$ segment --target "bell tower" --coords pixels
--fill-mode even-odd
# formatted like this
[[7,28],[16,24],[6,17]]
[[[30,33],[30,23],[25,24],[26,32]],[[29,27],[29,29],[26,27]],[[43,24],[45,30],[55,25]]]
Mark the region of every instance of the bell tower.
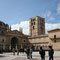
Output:
[[29,20],[30,26],[30,36],[36,36],[40,35],[45,34],[45,18],[44,18],[37,16],[33,18],[30,18],[30,22]]

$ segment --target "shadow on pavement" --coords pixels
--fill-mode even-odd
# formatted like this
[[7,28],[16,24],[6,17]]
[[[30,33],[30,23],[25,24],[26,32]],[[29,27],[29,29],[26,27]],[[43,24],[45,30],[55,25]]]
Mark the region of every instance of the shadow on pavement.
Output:
[[38,58],[26,59],[28,58],[17,57],[19,58],[12,59],[15,60],[40,60]]
[[0,55],[0,57],[6,57],[1,55]]
[[33,59],[29,59],[32,60],[40,60],[36,58],[31,58]]

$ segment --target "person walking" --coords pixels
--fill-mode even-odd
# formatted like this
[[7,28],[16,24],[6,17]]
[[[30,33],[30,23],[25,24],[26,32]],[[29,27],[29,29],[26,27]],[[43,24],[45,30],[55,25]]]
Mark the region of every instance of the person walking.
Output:
[[13,48],[13,55],[15,55],[15,48]]
[[30,58],[32,58],[32,49],[30,49]]
[[30,49],[28,47],[26,51],[27,57],[27,59],[30,59]]
[[53,60],[54,49],[53,51],[52,46],[49,46],[49,52],[48,50],[49,54],[49,60]]
[[41,57],[41,60],[45,60],[45,52],[41,46],[39,52],[39,53]]
[[19,55],[19,49],[17,49],[17,55]]

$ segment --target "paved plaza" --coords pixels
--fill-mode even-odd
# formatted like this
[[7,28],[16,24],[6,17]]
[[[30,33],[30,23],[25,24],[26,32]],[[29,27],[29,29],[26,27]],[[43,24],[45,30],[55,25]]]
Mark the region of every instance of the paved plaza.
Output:
[[[40,57],[39,52],[33,52],[32,56],[34,57],[31,59],[27,59],[27,57],[25,53],[23,54],[24,53],[19,53],[19,56],[17,56],[16,52],[14,56],[12,52],[10,53],[6,53],[0,54],[0,60],[41,60]],[[60,60],[60,51],[55,51],[54,54],[54,60]],[[48,56],[48,52],[46,52],[45,60],[49,60]]]

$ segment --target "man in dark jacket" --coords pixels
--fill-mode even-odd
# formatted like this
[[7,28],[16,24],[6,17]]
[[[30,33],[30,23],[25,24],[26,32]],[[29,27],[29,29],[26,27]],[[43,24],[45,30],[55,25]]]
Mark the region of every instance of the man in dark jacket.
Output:
[[30,49],[28,47],[26,51],[27,55],[27,59],[30,59],[29,53],[30,55]]
[[54,49],[53,51],[52,46],[49,46],[49,52],[48,50],[49,54],[49,60],[53,60]]
[[45,60],[45,52],[42,48],[41,46],[40,49],[39,53],[41,57],[41,60]]

